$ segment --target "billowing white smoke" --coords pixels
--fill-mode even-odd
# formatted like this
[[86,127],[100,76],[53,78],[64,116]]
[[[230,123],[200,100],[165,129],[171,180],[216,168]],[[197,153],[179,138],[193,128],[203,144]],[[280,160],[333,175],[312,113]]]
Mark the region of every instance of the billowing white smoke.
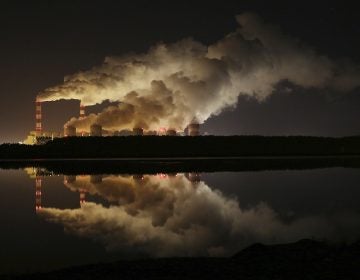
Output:
[[173,44],[159,44],[150,49],[148,53],[118,57],[107,57],[103,65],[66,77],[63,84],[45,90],[38,95],[40,101],[51,101],[61,99],[79,99],[84,105],[93,105],[104,101],[121,102],[118,106],[111,106],[100,113],[91,115],[82,120],[74,118],[69,123],[81,129],[88,129],[91,124],[96,123],[101,125],[106,129],[123,129],[137,127],[154,130],[164,127],[182,130],[194,119],[201,123],[213,115],[220,114],[223,109],[232,106],[236,106],[239,94],[245,94],[263,100],[274,91],[275,85],[284,80],[303,87],[330,88],[338,90],[350,90],[360,85],[359,72],[355,66],[340,66],[328,58],[320,55],[297,40],[285,36],[278,28],[266,24],[254,14],[243,14],[236,17],[241,27],[213,45],[206,46],[191,39],[186,39]]
[[187,180],[184,174],[165,178],[157,176],[144,176],[141,180],[122,176],[112,176],[104,177],[101,181],[96,178],[91,183],[91,176],[78,177],[76,181],[65,185],[73,190],[86,190],[91,194],[100,196],[116,204],[109,207],[105,207],[99,204],[88,202],[78,209],[68,209],[44,208],[38,213],[48,221],[63,224],[66,232],[98,241],[105,245],[108,250],[121,250],[128,249],[154,256],[230,255],[243,248],[255,242],[276,243],[283,243],[311,237],[344,240],[349,241],[353,238],[357,238],[357,232],[354,228],[359,229],[360,222],[358,213],[351,213],[337,214],[333,216],[311,216],[296,218],[291,221],[282,221],[278,214],[263,202],[252,208],[242,209],[235,197],[227,197],[220,192],[210,188],[203,182],[193,183]]

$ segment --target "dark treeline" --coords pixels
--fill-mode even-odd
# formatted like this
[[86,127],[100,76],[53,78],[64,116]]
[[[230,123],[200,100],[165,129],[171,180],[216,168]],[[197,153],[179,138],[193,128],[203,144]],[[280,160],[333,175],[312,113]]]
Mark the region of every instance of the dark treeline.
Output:
[[360,155],[360,136],[337,138],[292,136],[286,137],[238,136],[214,136],[182,137],[134,136],[129,136],[127,137],[79,137],[59,138],[42,145],[38,145],[30,146],[18,144],[4,144],[0,146],[0,158],[5,159],[62,158],[116,158],[139,157],[228,157],[251,156],[323,156],[330,155],[334,156],[351,155]]

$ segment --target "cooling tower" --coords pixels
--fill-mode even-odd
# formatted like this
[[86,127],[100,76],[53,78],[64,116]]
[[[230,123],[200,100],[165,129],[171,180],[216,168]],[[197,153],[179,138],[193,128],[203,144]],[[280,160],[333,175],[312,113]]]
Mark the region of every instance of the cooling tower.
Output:
[[188,135],[191,136],[198,136],[200,133],[200,125],[197,123],[192,123],[188,125]]
[[102,126],[97,124],[94,124],[90,126],[90,136],[102,136]]
[[142,136],[143,134],[143,129],[141,128],[134,128],[133,131],[133,135],[138,136]]
[[153,130],[149,130],[145,132],[144,131],[144,135],[150,136],[154,136],[158,135],[157,131]]
[[73,126],[65,126],[64,129],[64,136],[67,137],[76,136],[76,128]]
[[176,130],[172,129],[168,129],[166,132],[166,135],[169,136],[176,136],[177,135]]

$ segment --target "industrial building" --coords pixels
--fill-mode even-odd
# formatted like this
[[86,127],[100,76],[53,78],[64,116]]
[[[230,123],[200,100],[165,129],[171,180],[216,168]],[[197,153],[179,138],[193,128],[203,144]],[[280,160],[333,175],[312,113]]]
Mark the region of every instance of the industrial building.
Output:
[[188,135],[191,136],[196,136],[200,135],[200,127],[199,123],[194,122],[188,125]]
[[30,132],[26,138],[23,142],[23,144],[31,145],[38,144],[42,144],[55,138],[63,137],[63,134],[60,132],[55,132],[45,131],[43,130],[42,121],[42,104],[40,101],[36,100],[35,105],[35,130]]
[[[69,125],[64,126],[64,132],[52,132],[44,130],[42,120],[43,120],[42,109],[42,102],[36,99],[35,104],[35,130],[30,132],[26,139],[21,143],[29,145],[43,144],[55,138],[67,137],[84,136],[128,136],[133,135],[135,136],[150,135],[181,136],[185,134],[182,132],[178,132],[172,128],[167,129],[163,128],[158,131],[145,131],[140,127],[134,127],[132,131],[128,130],[118,131],[110,131],[104,130],[100,124],[93,124],[89,127],[89,131],[77,131],[77,127]],[[200,126],[198,122],[193,122],[187,126],[187,136],[196,136],[200,135]],[[86,107],[80,102],[79,119],[86,117]]]

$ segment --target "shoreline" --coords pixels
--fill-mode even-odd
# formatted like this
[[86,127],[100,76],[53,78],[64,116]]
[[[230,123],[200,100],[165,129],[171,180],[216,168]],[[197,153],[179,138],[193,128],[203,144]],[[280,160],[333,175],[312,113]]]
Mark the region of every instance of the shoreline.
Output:
[[117,159],[111,158],[107,159],[103,158],[53,159],[14,159],[0,160],[0,169],[17,169],[31,167],[43,169],[56,174],[74,175],[79,174],[146,174],[169,173],[182,173],[230,172],[253,171],[286,170],[301,170],[327,168],[341,167],[348,168],[360,168],[360,156],[301,156],[271,157],[268,156],[264,157],[216,157],[186,158],[182,157],[174,158],[123,158]]
[[0,279],[36,280],[49,279],[158,279],[260,279],[306,279],[357,279],[360,275],[360,242],[349,244],[339,244],[307,239],[303,239],[292,243],[270,245],[254,244],[242,250],[231,257],[177,257],[152,259],[120,260],[115,262],[92,264],[69,267],[47,272],[41,272],[29,274],[7,275],[1,275]]
[[184,157],[101,157],[99,158],[95,157],[91,158],[81,157],[57,158],[46,157],[42,158],[0,158],[0,162],[22,162],[26,161],[31,162],[54,161],[115,161],[164,161],[190,161],[213,160],[255,160],[270,159],[274,160],[279,159],[337,159],[341,158],[348,159],[360,159],[360,154],[348,155],[333,155],[285,155],[263,156],[259,155],[237,156],[212,156],[206,157],[202,156]]
[[329,157],[340,156],[360,156],[360,136],[337,138],[294,136],[282,137],[250,136],[193,136],[189,137],[169,136],[130,136],[126,137],[78,137],[58,138],[41,145],[0,144],[0,159],[84,159],[102,159],[106,158],[121,159],[146,159],[150,158],[167,159],[196,159],[227,158],[264,157],[308,157],[325,156]]

